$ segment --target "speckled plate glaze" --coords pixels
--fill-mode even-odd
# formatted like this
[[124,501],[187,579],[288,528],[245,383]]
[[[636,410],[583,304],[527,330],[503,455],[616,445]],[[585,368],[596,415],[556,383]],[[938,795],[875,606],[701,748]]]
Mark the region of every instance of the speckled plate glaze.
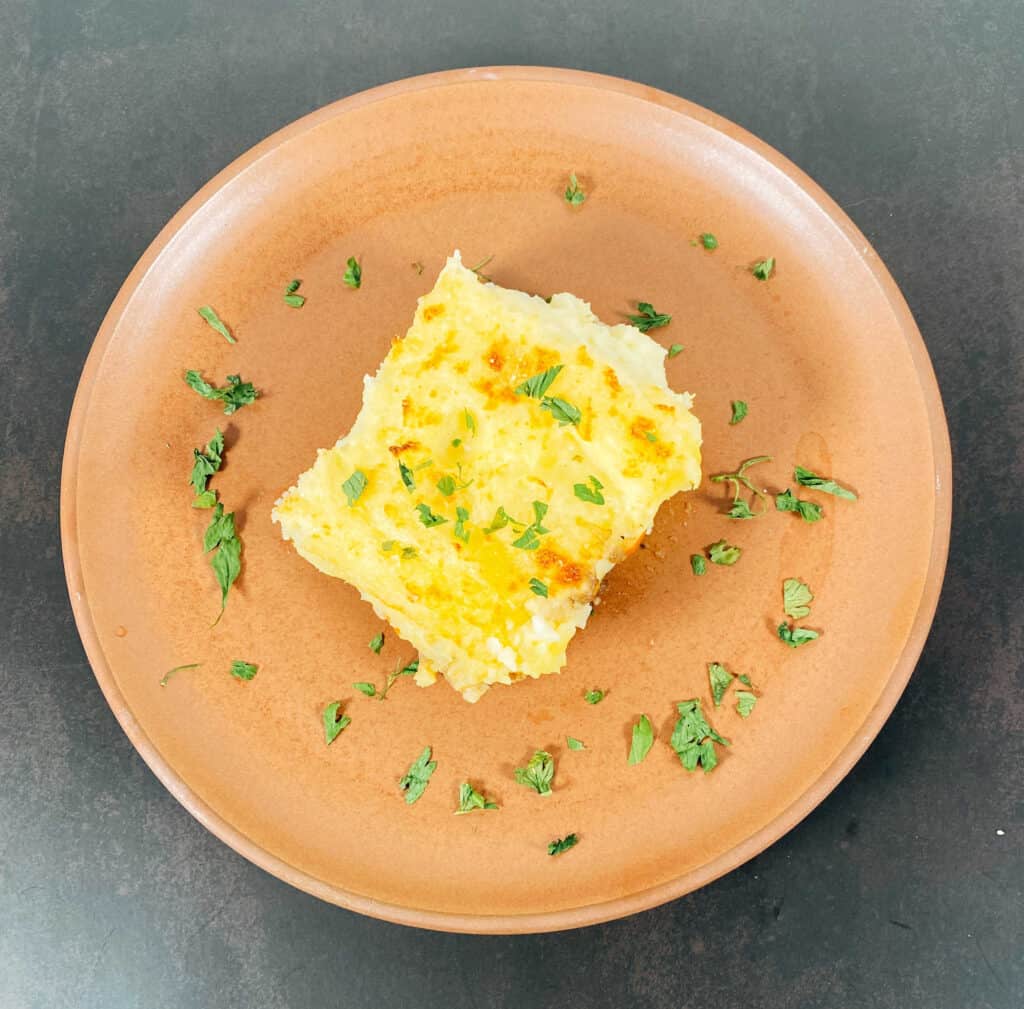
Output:
[[[940,399],[924,345],[897,287],[861,233],[816,185],[774,150],[708,111],[637,83],[542,67],[453,71],[397,82],[335,103],[278,132],[227,167],[173,218],[135,267],[110,309],[88,358],[69,423],[61,506],[65,565],[76,621],[101,688],[132,742],[165,785],[209,829],[256,864],[314,895],[370,915],[419,926],[473,932],[524,932],[576,927],[648,908],[699,887],[763,850],[810,811],[855,763],[896,703],[923,645],[940,589],[950,525],[950,451]],[[748,455],[773,454],[758,476],[767,488],[786,489],[795,462],[841,478],[861,495],[855,504],[805,492],[826,509],[815,526],[783,513],[741,523],[725,517],[726,489],[711,483],[664,506],[646,547],[614,571],[562,674],[491,692],[471,707],[442,683],[425,691],[402,679],[383,704],[355,693],[352,681],[377,680],[413,653],[391,634],[379,658],[366,645],[382,626],[352,588],[318,573],[281,540],[269,517],[274,500],[356,417],[364,373],[373,371],[453,247],[471,263],[493,254],[488,271],[497,283],[540,293],[571,290],[613,322],[644,299],[674,317],[655,337],[686,349],[667,364],[672,386],[694,392],[705,435],[705,473],[729,470]],[[727,704],[710,718],[733,743],[712,775],[685,773],[667,744],[677,700],[707,695],[707,661],[750,675],[763,696],[746,722]],[[217,626],[218,591],[200,543],[208,514],[190,508],[191,450],[224,427],[228,461],[214,483],[238,519],[245,546],[244,571]],[[817,594],[808,623],[824,634],[797,651],[776,640],[783,578],[803,578]],[[183,385],[185,368],[252,379],[264,395],[230,418]],[[511,771],[539,747],[558,759],[555,794],[545,800],[513,783]],[[422,800],[408,807],[395,783],[427,743],[439,766]],[[739,564],[693,577],[688,556],[723,536],[745,548]],[[468,779],[502,804],[501,811],[453,817],[459,782]],[[631,725],[646,712],[660,737],[642,765],[626,763]],[[353,722],[331,747],[324,746],[321,709],[341,699]],[[239,339],[232,347],[196,315],[211,303]],[[588,199],[575,210],[562,197],[569,170],[577,172]],[[347,256],[361,258],[364,284],[355,292],[341,282]],[[257,678],[245,684],[227,673],[235,657],[260,664]],[[303,309],[288,308],[281,296],[291,278],[302,278]],[[574,831],[577,848],[550,859],[547,843]],[[776,275],[760,283],[749,266],[774,255]],[[748,419],[730,427],[730,399],[749,402]],[[599,706],[583,703],[585,688],[608,689]],[[706,230],[720,241],[713,253],[693,243]],[[201,662],[160,687],[167,668]],[[586,752],[567,751],[566,734],[585,740]]]

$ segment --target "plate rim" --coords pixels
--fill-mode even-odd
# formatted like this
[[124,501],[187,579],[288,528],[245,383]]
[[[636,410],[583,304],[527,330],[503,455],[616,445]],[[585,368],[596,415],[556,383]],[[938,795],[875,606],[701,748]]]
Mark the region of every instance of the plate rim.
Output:
[[[298,118],[242,153],[204,185],[166,223],[131,270],[103,318],[86,358],[70,411],[62,463],[60,502],[60,535],[64,569],[73,615],[87,658],[105,698],[130,742],[159,781],[205,828],[252,863],[297,888],[335,905],[389,922],[440,931],[482,934],[515,934],[560,931],[610,921],[661,905],[706,885],[764,851],[816,808],[851,770],[884,725],[907,685],[927,640],[939,600],[948,556],[952,515],[952,458],[947,422],[934,369],[922,337],[903,294],[868,240],[841,208],[815,181],[777,150],[739,126],[701,106],[654,87],[615,76],[565,68],[508,65],[458,68],[409,77],[349,95]],[[736,845],[697,868],[652,887],[606,901],[541,913],[485,915],[444,912],[384,902],[322,881],[261,847],[204,802],[163,758],[132,713],[107,663],[84,591],[77,533],[78,459],[92,391],[102,361],[120,319],[143,281],[186,222],[225,186],[272,151],[320,123],[381,100],[436,87],[477,82],[521,82],[525,81],[587,87],[636,98],[703,123],[765,159],[814,202],[852,245],[888,301],[913,360],[926,411],[933,455],[935,484],[932,542],[919,605],[904,646],[885,686],[857,732],[817,779],[783,812]]]

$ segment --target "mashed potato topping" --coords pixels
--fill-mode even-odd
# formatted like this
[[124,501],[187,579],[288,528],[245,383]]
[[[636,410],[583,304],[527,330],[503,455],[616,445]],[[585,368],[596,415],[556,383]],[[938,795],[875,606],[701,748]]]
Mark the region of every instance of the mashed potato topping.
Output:
[[667,388],[663,347],[630,325],[602,325],[585,302],[565,292],[546,300],[483,282],[454,254],[431,291],[420,300],[413,325],[393,346],[374,377],[366,377],[362,409],[350,432],[318,458],[276,504],[273,517],[300,554],[323,572],[349,581],[420,655],[417,683],[430,684],[441,674],[469,701],[476,701],[490,685],[556,672],[564,665],[567,643],[586,622],[600,581],[649,531],[662,501],[700,483],[700,423],[690,412],[691,398]]

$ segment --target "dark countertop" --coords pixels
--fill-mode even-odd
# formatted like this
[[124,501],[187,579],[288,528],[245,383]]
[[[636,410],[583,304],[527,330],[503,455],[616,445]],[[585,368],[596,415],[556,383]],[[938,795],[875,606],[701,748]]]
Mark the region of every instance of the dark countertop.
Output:
[[[560,0],[490,5],[477,0],[207,3],[185,0],[0,0],[0,875],[0,1007],[304,1009],[308,1007],[620,1007],[1017,1009],[1024,1001],[1024,675],[1024,454],[1024,109],[1024,9],[1016,0],[780,3]],[[568,65],[639,79],[708,106],[775,145],[822,184],[864,230],[903,288],[934,360],[950,420],[957,491],[950,567],[932,636],[901,704],[857,768],[803,824],[750,863],[694,895],[624,921],[553,936],[483,938],[430,934],[372,921],[319,902],[262,873],[208,834],[151,775],[114,720],[85,661],[66,599],[57,531],[61,449],[71,399],[94,332],[125,275],[165,221],[210,176],[268,133],[326,102],[377,83],[435,69],[493,62]]]

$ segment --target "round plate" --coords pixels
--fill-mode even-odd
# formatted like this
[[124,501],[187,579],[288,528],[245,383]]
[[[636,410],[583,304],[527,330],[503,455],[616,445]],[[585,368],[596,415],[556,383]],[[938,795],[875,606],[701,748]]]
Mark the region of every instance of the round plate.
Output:
[[[100,685],[131,741],[166,786],[209,829],[256,864],[314,895],[380,918],[433,928],[483,933],[568,928],[628,914],[689,892],[755,855],[810,811],[853,765],[890,713],[920,653],[940,590],[950,525],[950,454],[941,403],[926,351],[903,299],[866,239],[815,184],[776,152],[708,111],[641,85],[574,71],[499,67],[442,73],[391,84],[330,105],[277,133],[226,168],[174,217],[135,267],[108,313],[86,364],[69,425],[61,504],[67,580],[78,626]],[[857,503],[803,492],[824,505],[825,520],[812,525],[781,512],[743,523],[725,517],[726,488],[710,483],[665,505],[645,548],[614,571],[562,674],[493,691],[471,706],[442,683],[422,691],[403,678],[383,704],[355,693],[352,681],[377,680],[413,652],[391,633],[379,658],[366,645],[382,625],[350,586],[320,574],[283,541],[269,517],[273,502],[356,418],[364,373],[373,372],[453,248],[506,287],[581,295],[604,321],[619,321],[643,299],[674,318],[653,336],[686,349],[667,363],[672,386],[693,392],[704,427],[705,473],[733,469],[746,456],[772,454],[757,479],[778,492],[790,485],[794,463],[834,476],[859,491]],[[201,543],[209,513],[190,508],[191,453],[220,426],[227,432],[227,462],[213,483],[239,520],[245,568],[216,627],[219,594]],[[713,774],[686,773],[667,744],[677,701],[699,696],[731,745]],[[816,593],[808,624],[824,633],[796,651],[777,640],[783,578],[802,577]],[[182,383],[188,367],[218,381],[235,372],[263,390],[258,402],[227,418]],[[762,696],[749,720],[709,704],[706,662],[750,675]],[[545,800],[514,784],[511,771],[539,747],[555,753],[556,792]],[[408,807],[395,783],[427,743],[439,765],[422,800]],[[744,547],[740,563],[693,577],[688,557],[721,537]],[[469,779],[502,804],[500,811],[453,817],[459,782]],[[642,765],[627,764],[631,725],[641,712],[650,715],[660,738]],[[340,699],[353,723],[327,748],[320,711]],[[239,338],[232,347],[196,315],[211,303]],[[562,198],[569,171],[577,172],[588,199],[575,209]],[[364,284],[355,292],[341,282],[347,256],[360,257]],[[246,684],[228,674],[233,658],[258,663],[259,675]],[[547,843],[572,831],[581,839],[572,852],[550,859]],[[776,257],[776,274],[763,283],[749,269],[764,256]],[[286,306],[284,287],[301,277],[304,308]],[[730,399],[749,402],[748,419],[730,427]],[[599,706],[582,701],[591,686],[609,691]],[[707,230],[719,238],[715,252],[694,243]],[[167,668],[202,662],[160,686]],[[586,741],[586,752],[567,751],[567,734]]]

